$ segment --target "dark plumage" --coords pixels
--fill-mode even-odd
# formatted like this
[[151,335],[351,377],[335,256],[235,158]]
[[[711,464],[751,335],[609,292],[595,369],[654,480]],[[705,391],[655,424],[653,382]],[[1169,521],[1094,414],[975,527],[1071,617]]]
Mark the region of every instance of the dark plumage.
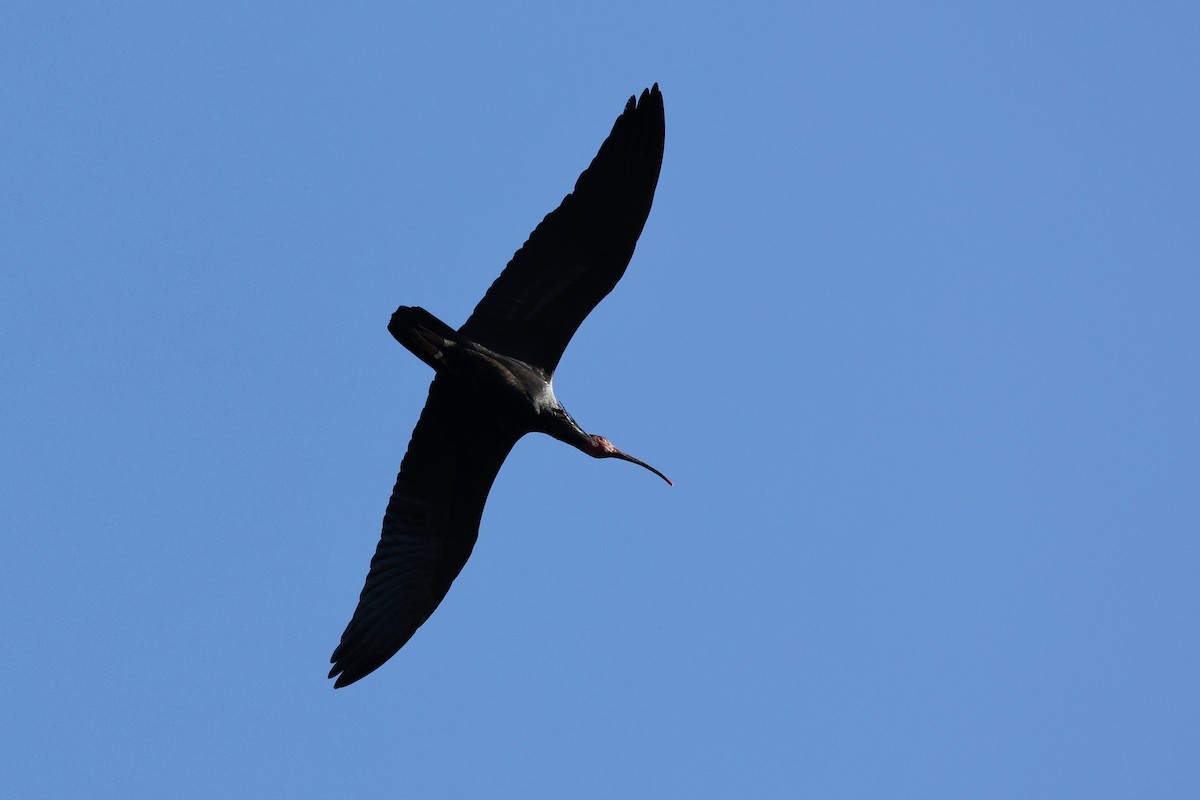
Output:
[[415,428],[384,517],[382,534],[355,612],[331,658],[336,688],[350,684],[372,672],[397,652],[436,609],[473,550],[486,497],[502,463],[519,438],[529,432],[544,432],[597,458],[614,457],[643,466],[666,480],[662,473],[615,448],[606,438],[584,432],[554,397],[551,380],[564,350],[582,321],[622,277],[650,211],[662,160],[665,130],[662,99],[657,84],[629,102],[589,167],[581,174],[572,193],[537,226],[458,332],[421,308],[399,307],[388,327],[398,341],[436,371],[423,412]]

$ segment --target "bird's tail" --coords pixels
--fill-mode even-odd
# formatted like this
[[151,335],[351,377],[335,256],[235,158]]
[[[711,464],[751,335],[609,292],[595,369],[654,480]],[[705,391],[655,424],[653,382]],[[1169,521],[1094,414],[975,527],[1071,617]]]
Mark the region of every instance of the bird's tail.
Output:
[[465,340],[460,334],[423,308],[400,306],[392,316],[387,329],[398,342],[428,365],[439,371],[446,366],[447,353],[459,347]]

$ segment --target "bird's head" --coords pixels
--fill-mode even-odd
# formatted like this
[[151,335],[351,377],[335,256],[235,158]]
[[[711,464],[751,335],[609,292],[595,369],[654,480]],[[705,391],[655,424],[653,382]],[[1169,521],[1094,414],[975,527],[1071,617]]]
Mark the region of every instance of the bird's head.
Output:
[[616,458],[630,462],[649,470],[673,487],[673,482],[662,473],[648,464],[618,449],[610,440],[605,437],[589,433],[592,443],[587,452],[595,458]]

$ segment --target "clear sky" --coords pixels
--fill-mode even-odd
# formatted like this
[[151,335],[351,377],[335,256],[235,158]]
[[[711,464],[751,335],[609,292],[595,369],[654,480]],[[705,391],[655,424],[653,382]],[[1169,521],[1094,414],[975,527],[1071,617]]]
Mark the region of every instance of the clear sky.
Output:
[[[12,797],[1198,798],[1200,787],[1200,13],[1195,3],[660,3],[640,2],[491,4],[6,3],[0,13],[0,625],[6,671],[2,782]],[[678,485],[535,435],[519,443],[493,488],[475,553],[442,607],[399,655],[361,683],[335,692],[324,674],[362,584],[389,492],[432,373],[386,333],[395,306],[420,305],[459,325],[531,229],[571,189],[630,95],[657,81],[665,94],[668,144],[655,205],[627,276],[576,335],[556,378],[558,396],[583,426],[663,469]]]

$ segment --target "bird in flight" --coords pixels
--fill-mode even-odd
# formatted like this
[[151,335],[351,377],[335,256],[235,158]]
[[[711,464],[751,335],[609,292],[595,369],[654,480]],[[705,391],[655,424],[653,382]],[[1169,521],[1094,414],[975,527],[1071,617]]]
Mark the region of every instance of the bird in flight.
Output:
[[639,465],[671,483],[660,471],[616,448],[607,438],[585,432],[554,397],[553,374],[569,341],[587,315],[612,290],[625,271],[650,211],[663,157],[665,127],[662,97],[657,84],[630,99],[589,167],[579,177],[572,192],[535,229],[457,332],[422,308],[401,306],[393,315],[387,329],[401,344],[436,371],[425,406],[414,431],[383,519],[382,532],[357,607],[331,658],[335,689],[360,680],[391,658],[437,608],[472,553],[487,495],[504,459],[525,433],[542,432],[598,458],[616,458]]

